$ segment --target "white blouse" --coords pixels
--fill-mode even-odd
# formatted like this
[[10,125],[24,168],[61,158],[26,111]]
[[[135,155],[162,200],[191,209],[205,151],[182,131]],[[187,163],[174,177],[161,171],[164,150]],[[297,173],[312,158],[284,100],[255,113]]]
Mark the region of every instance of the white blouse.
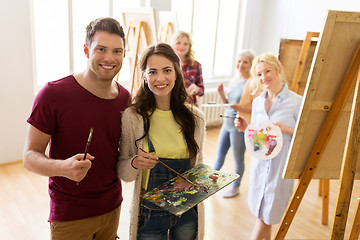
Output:
[[[268,160],[259,160],[254,157],[251,158],[250,167],[248,202],[249,209],[256,217],[262,220],[269,225],[278,224],[281,220],[293,192],[293,179],[283,179],[282,175],[289,149],[292,136],[288,134],[283,133],[283,145],[281,151],[275,158]],[[302,100],[301,96],[289,90],[286,83],[283,89],[277,96],[268,114],[265,109],[265,99],[267,92],[265,91],[253,101],[252,110],[251,123],[255,123],[258,130],[264,121],[269,120],[273,122],[280,122],[291,128],[295,128]]]

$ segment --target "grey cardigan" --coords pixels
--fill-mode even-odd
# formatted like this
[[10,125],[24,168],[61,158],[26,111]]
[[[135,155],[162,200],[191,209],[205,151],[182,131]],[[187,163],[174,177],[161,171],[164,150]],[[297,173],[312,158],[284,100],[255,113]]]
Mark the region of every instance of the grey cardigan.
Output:
[[[143,141],[137,141],[138,149],[135,145],[135,140],[138,139],[144,135],[143,120],[142,116],[135,112],[133,108],[129,107],[123,112],[122,119],[122,131],[120,143],[120,153],[118,167],[118,175],[120,179],[128,182],[135,181],[132,204],[130,211],[130,219],[129,240],[136,240],[137,236],[139,205],[142,176],[142,171],[132,167],[131,162],[140,151],[138,148],[142,148]],[[196,124],[194,137],[199,147],[199,152],[196,157],[191,159],[191,167],[200,164],[203,160],[203,149],[205,138],[205,115],[197,108],[193,106],[193,112],[195,116],[195,122]],[[202,202],[198,206],[198,234],[197,239],[202,240],[204,237],[204,207]]]

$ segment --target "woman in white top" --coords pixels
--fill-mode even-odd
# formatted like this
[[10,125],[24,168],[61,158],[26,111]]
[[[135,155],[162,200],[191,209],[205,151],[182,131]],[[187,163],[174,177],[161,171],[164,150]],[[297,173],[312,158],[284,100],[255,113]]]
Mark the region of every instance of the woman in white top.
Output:
[[[271,236],[271,225],[278,224],[281,220],[293,191],[293,179],[283,179],[282,175],[291,140],[299,113],[301,102],[301,96],[289,90],[285,80],[282,76],[283,68],[280,62],[274,55],[265,53],[261,55],[254,60],[253,65],[253,75],[257,83],[263,90],[262,94],[258,97],[254,99],[252,107],[251,123],[255,123],[257,129],[260,129],[263,122],[269,120],[280,127],[283,137],[283,145],[279,154],[271,160],[260,160],[254,157],[251,158],[250,168],[248,200],[249,209],[257,218],[257,220],[252,233],[251,240],[270,240]],[[238,114],[234,125],[241,131],[245,130],[248,124],[246,120]]]

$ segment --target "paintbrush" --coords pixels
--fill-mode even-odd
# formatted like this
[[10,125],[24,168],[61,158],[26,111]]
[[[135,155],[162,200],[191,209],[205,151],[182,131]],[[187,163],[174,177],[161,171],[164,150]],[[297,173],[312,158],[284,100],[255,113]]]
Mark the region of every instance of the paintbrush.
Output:
[[[201,188],[200,187],[199,185],[194,183],[185,177],[183,176],[179,173],[164,163],[158,159],[155,160],[157,161],[168,169],[174,173],[179,177],[183,179],[191,184],[196,187],[197,187]],[[141,148],[139,148],[142,152],[147,153],[146,151]]]
[[230,116],[222,115],[220,113],[220,117],[228,118],[237,119],[237,117]]
[[87,142],[85,149],[83,161],[84,160],[86,159],[86,156],[88,152],[92,137],[93,131],[93,126],[92,128],[91,126],[90,131]]
[[[90,145],[92,137],[93,131],[93,126],[92,128],[91,126],[90,131],[86,145],[83,159],[84,160],[86,159],[86,155],[87,155]],[[80,182],[77,182],[77,186],[79,183]]]

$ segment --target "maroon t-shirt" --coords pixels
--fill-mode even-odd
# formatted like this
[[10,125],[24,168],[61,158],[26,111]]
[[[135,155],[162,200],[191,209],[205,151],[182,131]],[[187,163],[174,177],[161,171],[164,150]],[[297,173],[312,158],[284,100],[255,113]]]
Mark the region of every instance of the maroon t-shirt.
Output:
[[34,102],[32,112],[27,122],[47,134],[51,135],[49,158],[60,159],[66,159],[78,153],[84,153],[90,128],[94,128],[90,147],[88,152],[96,158],[92,161],[92,165],[85,178],[77,186],[76,182],[63,177],[49,177],[50,212],[49,221],[62,221],[75,220],[104,214],[111,211],[120,205],[122,201],[122,192],[121,183],[117,175],[116,169],[118,153],[118,147],[121,131],[121,113],[127,107],[130,93],[118,83],[119,93],[115,99],[102,99],[94,95],[78,84],[74,77],[71,75],[62,79],[47,83],[38,94]]

